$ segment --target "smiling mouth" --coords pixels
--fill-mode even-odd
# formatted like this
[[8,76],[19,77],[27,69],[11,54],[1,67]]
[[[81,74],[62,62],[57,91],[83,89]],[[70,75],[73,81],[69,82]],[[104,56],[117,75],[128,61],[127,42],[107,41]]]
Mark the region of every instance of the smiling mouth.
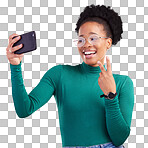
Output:
[[88,55],[93,55],[97,53],[97,51],[94,52],[96,53],[85,54],[85,52],[83,52],[83,55],[87,56]]
[[97,52],[96,50],[95,53],[84,54],[86,53],[84,52],[83,51],[84,58],[89,59],[93,58],[93,56],[94,58]]

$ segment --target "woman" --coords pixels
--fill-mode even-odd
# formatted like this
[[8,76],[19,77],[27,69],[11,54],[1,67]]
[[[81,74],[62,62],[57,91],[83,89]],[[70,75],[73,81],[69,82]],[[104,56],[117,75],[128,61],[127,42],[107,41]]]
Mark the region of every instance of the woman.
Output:
[[[79,36],[77,42],[78,50],[84,62],[75,66],[67,65],[57,65],[48,70],[44,75],[37,86],[27,95],[23,81],[21,69],[21,62],[23,55],[16,55],[12,53],[22,47],[16,47],[12,48],[12,46],[19,38],[11,39],[18,34],[12,34],[9,38],[9,44],[7,48],[7,56],[10,63],[11,72],[12,92],[15,107],[17,115],[21,118],[24,118],[30,115],[46,103],[48,102],[52,95],[54,95],[58,109],[62,142],[62,147],[67,148],[71,147],[78,148],[103,148],[123,148],[123,144],[130,134],[130,130],[134,100],[134,88],[133,83],[129,76],[116,74],[112,74],[110,60],[106,58],[107,64],[107,70],[104,63],[104,56],[113,43],[114,46],[121,39],[122,29],[122,23],[121,19],[116,12],[109,7],[97,5],[98,6],[92,5],[86,7],[82,13],[81,13],[75,29]],[[97,64],[99,60],[101,64]]]

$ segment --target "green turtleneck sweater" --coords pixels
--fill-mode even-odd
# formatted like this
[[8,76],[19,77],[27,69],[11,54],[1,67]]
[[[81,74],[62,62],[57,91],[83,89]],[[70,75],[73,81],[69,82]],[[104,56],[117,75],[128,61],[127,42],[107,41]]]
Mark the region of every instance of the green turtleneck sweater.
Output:
[[[58,65],[54,66],[47,71],[42,78],[36,87],[27,95],[22,76],[21,65],[22,61],[19,65],[11,65],[10,63],[11,72],[12,94],[17,115],[21,118],[24,118],[30,115],[50,100],[50,99],[53,94],[57,104],[58,110],[60,127],[62,142],[62,147],[71,146],[90,146],[112,142],[116,146],[122,145],[130,134],[130,128],[131,124],[132,114],[134,103],[134,88],[133,83],[130,77],[125,75],[113,74],[114,80],[115,78],[117,96],[112,100],[108,100],[104,98],[99,98],[103,93],[98,84],[98,78],[101,71],[99,66],[95,67],[90,66],[83,62],[80,64],[75,66],[67,65]],[[105,71],[107,69],[104,64]]]

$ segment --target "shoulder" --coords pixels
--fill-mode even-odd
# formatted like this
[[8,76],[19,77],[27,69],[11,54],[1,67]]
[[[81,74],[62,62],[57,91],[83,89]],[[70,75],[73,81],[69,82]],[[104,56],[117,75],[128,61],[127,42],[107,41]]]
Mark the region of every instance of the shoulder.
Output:
[[118,81],[122,82],[126,81],[133,82],[131,78],[127,75],[113,74],[114,79],[116,79]]
[[62,65],[63,72],[75,72],[79,69],[79,65],[81,64],[76,65],[72,65],[64,64],[66,65]]
[[57,64],[59,65],[56,65],[48,69],[48,71],[46,73],[47,76],[57,77],[63,75],[67,73],[67,74],[73,72],[73,73],[77,71],[79,65],[71,66],[73,65],[64,64],[66,65],[62,64]]
[[47,72],[49,73],[52,72],[57,72],[61,71],[63,67],[62,66],[64,65],[58,64],[60,65],[51,66],[53,67],[49,68]]
[[61,74],[62,69],[62,65],[61,64],[53,66],[47,70],[44,74],[42,79],[47,78],[58,78]]
[[134,84],[132,79],[128,76],[127,75],[113,74],[113,76],[115,80],[116,84],[119,88],[120,89],[125,88],[123,89],[127,88],[129,90],[134,88]]

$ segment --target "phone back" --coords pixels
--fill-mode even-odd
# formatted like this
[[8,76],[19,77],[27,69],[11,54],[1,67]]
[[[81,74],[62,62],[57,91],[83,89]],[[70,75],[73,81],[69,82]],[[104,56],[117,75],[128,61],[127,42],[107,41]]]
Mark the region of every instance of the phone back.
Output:
[[[17,42],[13,44],[13,47],[19,45],[19,44],[23,44],[23,47],[20,49],[14,52],[16,54],[20,54],[28,52],[35,50],[36,50],[37,46],[36,41],[36,35],[35,31],[33,31],[20,35],[21,37],[21,39],[17,41]],[[14,38],[17,37],[16,35]]]

